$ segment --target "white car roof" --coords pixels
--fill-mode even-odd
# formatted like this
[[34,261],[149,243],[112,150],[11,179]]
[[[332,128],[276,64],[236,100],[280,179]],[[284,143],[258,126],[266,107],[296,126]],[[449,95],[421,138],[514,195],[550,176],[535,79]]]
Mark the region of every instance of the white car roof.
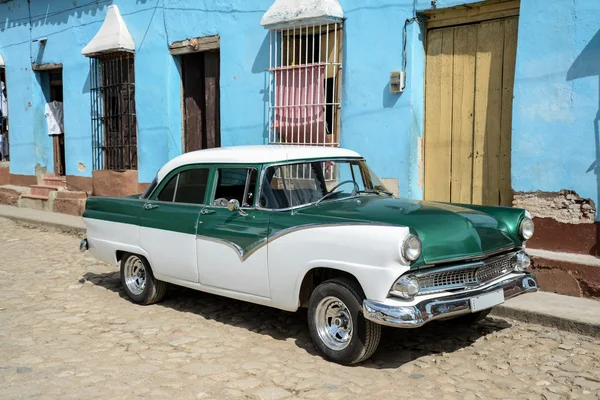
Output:
[[176,157],[168,162],[158,171],[157,178],[159,182],[172,170],[181,166],[192,164],[211,164],[215,163],[248,164],[282,162],[316,158],[354,158],[361,157],[359,154],[351,150],[336,147],[316,146],[288,145],[251,145],[249,146],[239,146],[223,147],[201,150],[186,153]]

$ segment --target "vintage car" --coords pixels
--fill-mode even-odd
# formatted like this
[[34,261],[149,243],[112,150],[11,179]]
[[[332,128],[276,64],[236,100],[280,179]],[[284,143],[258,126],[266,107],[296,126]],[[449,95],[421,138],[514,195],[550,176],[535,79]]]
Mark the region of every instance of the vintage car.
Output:
[[534,228],[528,212],[522,209],[427,202],[393,197],[358,153],[341,148],[267,145],[230,147],[196,151],[180,155],[162,167],[144,194],[121,198],[89,197],[83,216],[88,232],[80,247],[102,261],[120,266],[121,281],[128,297],[137,304],[151,304],[162,300],[168,283],[289,311],[308,308],[308,326],[315,345],[328,359],[351,365],[371,357],[379,344],[382,325],[412,329],[434,320],[457,318],[468,324],[484,318],[494,306],[512,297],[537,290],[536,280],[527,270],[531,262],[525,251],[525,241],[532,237]]

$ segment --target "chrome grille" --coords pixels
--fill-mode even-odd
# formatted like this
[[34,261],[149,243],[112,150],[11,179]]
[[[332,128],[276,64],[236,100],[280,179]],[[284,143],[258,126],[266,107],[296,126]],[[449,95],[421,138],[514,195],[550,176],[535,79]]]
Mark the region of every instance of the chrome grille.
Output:
[[420,285],[420,289],[419,294],[455,289],[475,287],[496,279],[513,271],[516,260],[516,252],[511,254],[495,257],[484,261],[461,265],[447,267],[417,274]]

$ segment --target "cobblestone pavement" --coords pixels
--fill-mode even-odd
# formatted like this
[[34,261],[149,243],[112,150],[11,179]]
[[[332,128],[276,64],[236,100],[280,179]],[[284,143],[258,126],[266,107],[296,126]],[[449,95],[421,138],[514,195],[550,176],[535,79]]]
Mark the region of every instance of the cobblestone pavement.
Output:
[[600,341],[535,325],[494,318],[471,327],[463,327],[448,323],[435,323],[418,330],[385,329],[380,348],[369,361],[358,366],[346,367],[324,361],[315,351],[307,330],[305,312],[289,313],[180,288],[170,287],[165,302],[150,306],[136,306],[124,298],[116,267],[101,263],[78,251],[78,238],[42,228],[30,227],[0,218],[0,399],[88,399],[92,398],[209,399],[236,398],[276,399],[283,398],[367,398],[390,399],[407,397],[445,399],[600,399]]

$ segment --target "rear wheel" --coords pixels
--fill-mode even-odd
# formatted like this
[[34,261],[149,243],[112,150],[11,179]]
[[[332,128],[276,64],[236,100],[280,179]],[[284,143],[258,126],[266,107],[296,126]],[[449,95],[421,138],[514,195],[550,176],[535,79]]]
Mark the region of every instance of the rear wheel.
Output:
[[143,257],[135,254],[127,253],[122,256],[120,272],[121,281],[127,295],[134,303],[146,305],[152,304],[161,300],[164,296],[166,291],[167,283],[156,279],[153,274],[148,261]]
[[365,360],[371,356],[377,348],[381,334],[381,326],[365,319],[362,313],[362,304],[364,297],[362,290],[356,282],[348,279],[336,278],[327,281],[319,285],[313,292],[309,300],[308,315],[309,330],[313,341],[319,350],[329,359],[344,364],[354,364]]

